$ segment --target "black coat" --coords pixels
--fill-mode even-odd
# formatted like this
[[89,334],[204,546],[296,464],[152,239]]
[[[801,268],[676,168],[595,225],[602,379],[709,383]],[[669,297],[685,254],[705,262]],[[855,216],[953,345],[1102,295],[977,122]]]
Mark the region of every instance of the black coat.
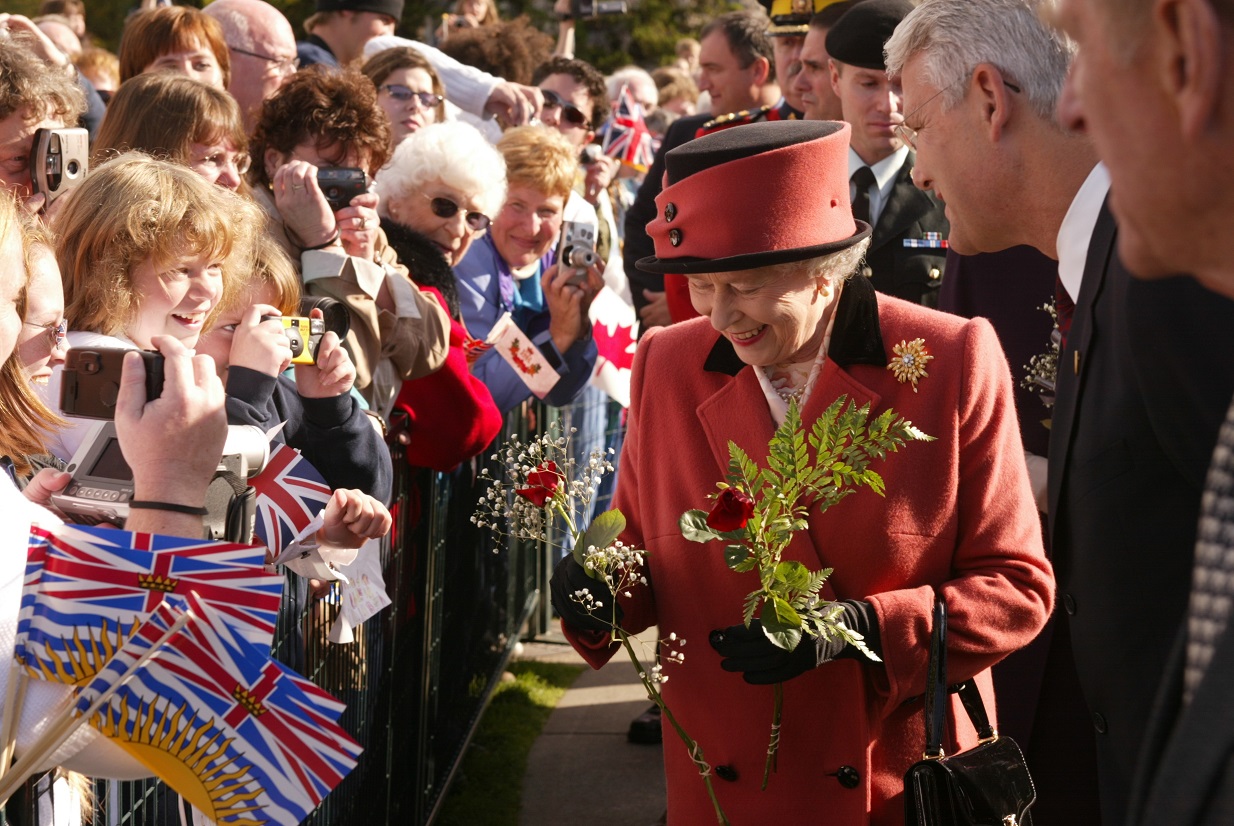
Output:
[[874,226],[864,272],[878,291],[931,307],[938,307],[938,294],[946,264],[946,248],[905,247],[905,240],[921,240],[927,232],[939,233],[943,240],[949,235],[949,223],[944,213],[944,206],[935,196],[916,187],[911,177],[915,156],[911,151],[897,174],[893,188]]
[[1096,737],[1103,822],[1123,823],[1134,771],[1160,675],[1164,674],[1188,598],[1200,497],[1216,435],[1234,389],[1234,361],[1229,358],[1229,335],[1234,326],[1234,303],[1206,291],[1188,277],[1149,281],[1132,278],[1116,255],[1116,225],[1106,205],[1096,223],[1072,327],[1061,358],[1050,445],[1049,509],[1052,550],[1061,607],[1067,616],[1076,669]]

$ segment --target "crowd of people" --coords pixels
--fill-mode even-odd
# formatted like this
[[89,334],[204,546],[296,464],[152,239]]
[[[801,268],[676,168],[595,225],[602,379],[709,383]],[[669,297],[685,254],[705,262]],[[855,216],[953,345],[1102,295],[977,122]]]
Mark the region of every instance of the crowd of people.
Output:
[[[102,425],[61,405],[70,349],[127,349],[114,406],[115,430],[134,481],[127,530],[198,537],[229,425],[251,425],[301,452],[333,489],[317,540],[354,548],[389,532],[393,444],[409,463],[476,484],[474,462],[533,397],[560,408],[599,398],[596,306],[606,292],[640,322],[614,500],[628,520],[622,541],[646,551],[646,587],[611,595],[625,629],[710,641],[682,662],[665,664],[664,701],[706,751],[719,800],[734,824],[799,818],[844,824],[902,824],[905,770],[921,756],[934,601],[947,601],[950,681],[973,680],[1034,773],[1036,823],[1219,824],[1234,819],[1234,730],[1226,723],[1234,546],[1234,372],[1221,331],[1234,329],[1234,275],[1219,248],[1221,206],[1234,190],[1223,156],[1234,141],[1234,15],[1224,0],[778,0],[709,19],[657,65],[604,73],[574,55],[574,7],[562,0],[556,46],[488,0],[460,0],[418,40],[402,37],[403,0],[318,0],[300,41],[286,16],[263,0],[142,8],[128,18],[114,55],[89,37],[82,0],[45,0],[39,18],[0,13],[0,434],[5,636],[14,636],[29,522],[68,518],[51,501],[73,481],[66,469]],[[810,425],[839,395],[905,416],[932,438],[885,459],[886,497],[861,495],[804,521],[784,558],[835,571],[827,593],[877,660],[838,639],[808,636],[787,651],[741,614],[746,582],[684,537],[677,521],[722,481],[732,443],[757,460],[793,406]],[[631,740],[664,743],[669,824],[705,823],[715,816],[697,761],[649,712],[631,724]],[[604,588],[568,553],[553,572],[553,604],[573,645],[596,668],[616,653],[608,628],[578,594]],[[57,753],[57,763],[99,777],[144,773],[87,731]],[[784,683],[779,772],[762,791],[768,682]],[[332,322],[310,360],[298,358],[283,322],[299,315]],[[34,732],[69,689],[42,684],[22,707],[18,732]],[[596,249],[585,265],[559,260],[564,229],[586,227]],[[163,392],[149,398],[139,350],[163,355]],[[945,738],[948,754],[977,742],[968,721],[954,718]],[[651,135],[654,156],[638,157],[613,138]],[[580,441],[608,445],[602,424],[586,423]]]

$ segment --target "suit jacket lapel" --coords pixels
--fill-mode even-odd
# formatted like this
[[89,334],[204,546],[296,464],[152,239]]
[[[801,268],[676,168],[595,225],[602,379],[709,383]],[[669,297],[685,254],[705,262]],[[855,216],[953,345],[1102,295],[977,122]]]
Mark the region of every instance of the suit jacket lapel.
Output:
[[1048,488],[1049,510],[1052,539],[1058,510],[1064,472],[1073,435],[1076,411],[1082,392],[1090,360],[1088,356],[1093,339],[1095,307],[1105,286],[1106,274],[1114,257],[1117,227],[1107,200],[1099,214],[1090,243],[1081,285],[1065,350],[1060,353],[1056,378],[1056,396],[1051,425]]
[[915,222],[922,218],[935,208],[935,204],[927,194],[918,188],[912,181],[911,174],[915,160],[914,154],[910,152],[897,174],[892,190],[873,230],[870,251],[877,250],[887,243],[897,238]]

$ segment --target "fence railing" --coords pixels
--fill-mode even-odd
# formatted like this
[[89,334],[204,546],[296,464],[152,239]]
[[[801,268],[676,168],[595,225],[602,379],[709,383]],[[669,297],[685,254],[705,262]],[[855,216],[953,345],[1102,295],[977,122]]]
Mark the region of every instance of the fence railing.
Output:
[[[305,582],[289,572],[274,647],[275,655],[347,704],[339,723],[365,748],[358,765],[304,822],[309,826],[427,824],[436,815],[486,704],[523,629],[533,637],[547,628],[551,617],[547,599],[540,600],[556,557],[550,543],[507,541],[498,545],[491,534],[470,522],[483,488],[477,481],[479,470],[492,461],[490,451],[448,474],[409,467],[397,444],[392,449],[396,479],[391,510],[395,524],[381,551],[387,590],[393,604],[355,630],[355,643],[334,645],[326,640],[339,609],[334,599],[311,600]],[[579,430],[580,450],[619,446],[619,409],[590,389],[574,406],[561,410],[530,403],[510,415],[497,444],[515,435],[525,441],[539,436],[550,423]],[[156,779],[136,782],[95,781],[92,826],[171,826],[190,821],[178,796]],[[0,813],[0,824],[52,824],[52,808],[73,805],[53,795],[47,778],[31,781]]]

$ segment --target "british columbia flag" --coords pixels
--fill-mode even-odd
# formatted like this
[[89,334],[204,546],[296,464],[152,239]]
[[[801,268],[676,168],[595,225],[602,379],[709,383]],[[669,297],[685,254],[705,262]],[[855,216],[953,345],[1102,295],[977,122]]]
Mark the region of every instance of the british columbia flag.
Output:
[[[362,748],[336,723],[344,705],[237,635],[227,620],[191,592],[183,603],[164,602],[78,697],[77,714],[91,711],[91,724],[166,780],[205,815],[220,824],[262,823],[299,824],[354,767]],[[188,614],[183,628],[167,636],[179,618]],[[138,666],[140,659],[157,645],[156,654]],[[100,705],[99,699],[120,682],[119,688]]]
[[615,110],[607,129],[602,147],[604,154],[617,159],[640,172],[646,172],[653,163],[657,143],[646,125],[642,106],[636,102],[627,85],[622,88],[615,105]]
[[255,537],[277,557],[285,547],[294,542],[324,508],[330,497],[331,490],[321,475],[296,449],[283,444],[272,449],[268,465],[248,483],[255,489],[257,510]]
[[[165,599],[194,592],[233,622],[240,633],[253,644],[270,649],[284,578],[263,568],[263,547],[154,536],[107,529],[63,525],[53,530],[32,527],[26,589],[18,622],[15,656],[33,676],[73,684],[85,682],[102,668],[109,657]],[[30,571],[41,556],[39,572]]]

